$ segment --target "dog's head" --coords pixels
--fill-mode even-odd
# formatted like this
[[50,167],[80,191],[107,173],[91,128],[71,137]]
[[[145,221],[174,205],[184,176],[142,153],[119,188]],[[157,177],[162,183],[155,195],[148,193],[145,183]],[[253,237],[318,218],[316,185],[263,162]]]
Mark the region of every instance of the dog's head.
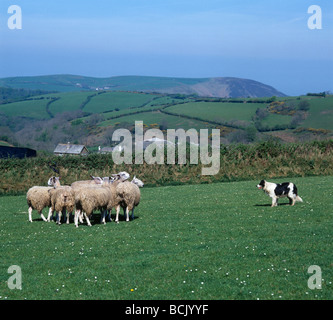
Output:
[[257,186],[258,189],[264,189],[266,181],[265,180],[261,180],[259,184]]

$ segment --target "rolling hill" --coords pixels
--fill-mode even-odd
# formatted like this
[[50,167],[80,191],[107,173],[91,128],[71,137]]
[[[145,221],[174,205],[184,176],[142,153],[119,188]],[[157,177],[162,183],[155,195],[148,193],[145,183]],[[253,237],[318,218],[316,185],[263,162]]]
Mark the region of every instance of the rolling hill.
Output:
[[194,95],[209,97],[224,97],[228,98],[243,97],[269,97],[273,96],[282,97],[286,95],[270,86],[253,80],[230,77],[206,78],[180,78],[162,77],[140,76],[120,76],[105,78],[99,78],[71,75],[50,75],[48,76],[16,77],[0,79],[0,87],[19,88],[38,90],[66,92],[74,91],[93,90],[132,91],[151,92],[171,94],[179,94]]

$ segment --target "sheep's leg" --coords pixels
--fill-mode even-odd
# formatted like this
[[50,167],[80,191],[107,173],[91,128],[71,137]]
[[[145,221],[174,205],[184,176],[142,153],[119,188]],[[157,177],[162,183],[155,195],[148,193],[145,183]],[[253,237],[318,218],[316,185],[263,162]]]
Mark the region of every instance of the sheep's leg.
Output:
[[71,213],[70,211],[68,214],[68,224],[70,220],[70,219],[73,215],[72,211]]
[[49,209],[48,215],[47,222],[50,222],[51,218],[51,215],[53,219],[53,211],[51,206]]
[[70,213],[68,211],[66,216],[66,209],[63,209],[64,215],[68,218],[66,220],[66,224],[69,224],[69,217]]
[[80,212],[79,210],[75,210],[74,221],[75,227],[78,227],[78,220]]
[[131,220],[134,220],[134,207],[133,207],[131,216]]
[[91,225],[90,221],[86,213],[84,211],[83,214],[87,222],[88,226],[92,226]]
[[59,210],[58,215],[57,221],[58,225],[61,225],[62,211],[60,211]]
[[101,210],[101,216],[100,223],[106,224],[105,220],[106,216],[106,214],[107,210],[102,210],[101,208],[100,212]]
[[47,222],[47,220],[43,214],[44,213],[40,212],[41,217],[43,220],[43,221]]
[[128,223],[129,219],[129,208],[127,205],[126,210],[126,220]]
[[118,205],[116,209],[116,218],[115,222],[118,223],[119,223],[119,217],[120,205]]
[[83,223],[83,212],[79,210],[78,213],[78,220],[81,222],[79,223]]
[[123,208],[124,218],[125,220],[126,218],[126,208]]
[[32,207],[30,207],[28,208],[29,218],[29,222],[32,222]]
[[112,222],[111,212],[112,210],[113,209],[107,211],[107,220],[110,222]]

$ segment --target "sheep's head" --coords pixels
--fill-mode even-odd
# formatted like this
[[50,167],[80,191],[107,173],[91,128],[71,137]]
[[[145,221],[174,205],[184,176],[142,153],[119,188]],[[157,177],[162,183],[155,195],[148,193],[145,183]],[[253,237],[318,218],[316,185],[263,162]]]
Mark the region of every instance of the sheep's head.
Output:
[[48,186],[54,186],[52,187],[60,186],[60,177],[51,176],[53,177],[49,178],[48,182]]
[[91,176],[92,180],[95,180],[93,181],[97,184],[102,184],[103,183],[103,179],[99,177],[97,177]]
[[134,176],[133,180],[130,182],[135,184],[139,187],[143,187],[144,185],[144,183],[139,179]]
[[119,172],[118,174],[121,178],[121,179],[125,181],[126,180],[130,178],[130,174],[124,171],[123,172]]
[[112,174],[112,177],[113,181],[111,182],[118,180],[124,181],[128,179],[129,179],[130,175],[127,172],[123,171],[124,172],[120,172],[116,174]]

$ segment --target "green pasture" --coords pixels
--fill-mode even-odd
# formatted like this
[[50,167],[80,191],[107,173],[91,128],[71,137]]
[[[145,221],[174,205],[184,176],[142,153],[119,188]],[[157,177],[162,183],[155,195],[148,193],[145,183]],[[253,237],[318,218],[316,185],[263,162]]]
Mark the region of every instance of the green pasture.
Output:
[[51,103],[49,107],[50,112],[54,115],[59,113],[68,112],[72,111],[79,110],[81,105],[86,101],[87,97],[92,95],[94,93],[90,92],[67,92],[65,93],[61,93],[53,94],[49,95],[55,97],[59,98],[59,99]]
[[88,112],[94,113],[98,113],[118,109],[122,109],[135,108],[146,104],[158,96],[154,95],[141,93],[123,92],[105,92],[107,93],[100,94],[92,98],[86,106],[84,107],[83,111]]
[[173,106],[166,108],[166,111],[183,115],[201,118],[201,119],[211,121],[218,121],[222,122],[236,120],[240,120],[251,121],[253,116],[258,108],[263,108],[267,105],[260,103],[236,103],[214,102],[189,102],[191,103],[182,104]]
[[49,119],[50,117],[46,110],[47,103],[51,101],[48,99],[37,100],[33,100],[29,100],[16,102],[0,105],[0,112],[6,115],[11,117],[15,116],[20,117],[26,117],[38,119]]
[[[258,181],[237,182],[146,188],[141,189],[141,202],[135,211],[135,220],[127,222],[100,224],[97,212],[92,227],[83,224],[76,229],[73,223],[58,226],[54,223],[45,223],[33,212],[33,223],[28,222],[27,206],[24,196],[0,196],[0,300],[23,299],[112,299],[116,300],[155,299],[195,299],[306,300],[333,299],[332,238],[333,222],[333,176],[285,179],[295,182],[304,201],[291,207],[285,199],[280,200],[281,206],[270,208],[271,199],[255,187]],[[12,265],[20,265],[22,272],[22,290],[8,288],[7,281],[11,275],[7,270]],[[310,275],[307,269],[313,265],[320,266],[322,273],[322,289],[312,289],[307,286]]]
[[182,128],[185,130],[192,128],[200,129],[201,128],[209,128],[213,126],[206,122],[192,119],[188,119],[183,117],[165,114],[161,112],[157,111],[148,111],[146,112],[129,115],[125,115],[121,117],[108,120],[101,122],[99,126],[108,126],[126,122],[132,125],[137,121],[143,121],[145,125],[155,124],[159,125],[164,123],[170,128],[175,128],[173,129]]
[[[135,123],[131,120],[138,118],[135,113],[140,112],[140,118],[147,124],[159,123],[161,117],[159,116],[155,119],[151,119],[151,111],[160,109],[178,115],[181,121],[177,121],[176,126],[180,122],[189,123],[188,118],[201,119],[200,128],[206,128],[205,121],[211,121],[223,124],[235,122],[239,126],[253,123],[253,118],[258,108],[266,108],[269,104],[252,102],[229,102],[195,101],[188,98],[183,100],[178,97],[170,95],[152,94],[135,92],[115,91],[77,91],[70,92],[53,93],[34,97],[30,100],[21,101],[0,105],[0,113],[10,117],[18,116],[41,120],[60,113],[79,110],[90,113],[101,113],[104,119],[97,125],[104,126],[119,122],[126,122]],[[304,96],[300,97],[290,97],[278,98],[279,101],[286,101],[293,104],[297,107],[300,102],[304,100],[309,102],[309,110],[307,110],[305,119],[299,123],[299,127],[333,130],[333,96],[321,97]],[[262,125],[273,128],[277,126],[290,124],[292,117],[288,115],[274,114],[270,113],[268,117],[262,120]],[[165,116],[170,128],[174,128],[174,121],[169,117]],[[198,126],[189,125],[185,128]],[[51,98],[58,98],[52,101]],[[196,120],[196,125],[200,124]],[[145,113],[142,111],[150,111]]]
[[303,127],[307,127],[319,129],[324,129],[333,130],[333,95],[325,98],[319,98],[313,97],[310,99],[303,98],[310,102],[310,107],[309,114],[307,118],[302,125]]

